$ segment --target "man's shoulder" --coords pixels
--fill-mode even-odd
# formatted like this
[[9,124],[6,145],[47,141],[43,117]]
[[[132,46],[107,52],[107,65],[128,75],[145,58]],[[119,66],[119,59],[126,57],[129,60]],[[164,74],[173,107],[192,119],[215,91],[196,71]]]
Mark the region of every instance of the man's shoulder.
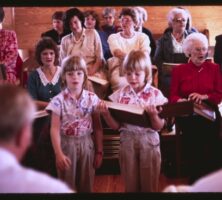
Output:
[[23,183],[27,184],[27,190],[32,190],[29,192],[33,192],[40,193],[38,192],[45,193],[61,193],[72,192],[71,189],[69,189],[67,185],[61,181],[57,179],[52,177],[47,174],[40,172],[27,168],[22,168],[23,179]]

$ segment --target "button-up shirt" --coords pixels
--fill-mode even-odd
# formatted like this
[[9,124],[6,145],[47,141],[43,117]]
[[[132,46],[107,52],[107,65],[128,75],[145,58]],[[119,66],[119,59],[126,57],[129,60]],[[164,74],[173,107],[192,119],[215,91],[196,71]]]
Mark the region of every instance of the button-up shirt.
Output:
[[90,134],[93,132],[92,121],[92,114],[95,108],[99,102],[99,99],[96,94],[93,93],[86,90],[83,90],[81,95],[79,99],[74,99],[71,95],[68,89],[63,90],[61,93],[54,97],[46,108],[46,110],[50,110],[60,116],[61,122],[61,126],[60,130],[62,135],[80,137],[84,135]]

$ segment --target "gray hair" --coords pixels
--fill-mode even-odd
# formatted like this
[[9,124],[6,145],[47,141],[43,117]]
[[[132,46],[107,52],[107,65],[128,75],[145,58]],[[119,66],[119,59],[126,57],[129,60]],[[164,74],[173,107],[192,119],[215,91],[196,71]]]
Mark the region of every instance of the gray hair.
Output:
[[148,19],[148,14],[145,8],[138,6],[134,8],[141,14],[143,21],[144,22],[146,22]]
[[116,10],[115,9],[110,7],[106,7],[106,9],[105,7],[102,13],[103,17],[107,16],[108,14],[112,14],[114,18],[116,14]]
[[168,23],[169,25],[172,24],[172,23],[174,19],[175,15],[180,14],[181,14],[185,17],[186,17],[187,20],[188,18],[189,17],[187,12],[186,11],[186,10],[178,8],[174,8],[170,10],[167,16]]
[[0,97],[1,95],[0,102],[0,141],[7,142],[13,140],[16,136],[26,124],[32,123],[34,119],[35,111],[36,111],[36,107],[31,97],[26,90],[20,87],[12,85],[6,84],[4,85],[0,85]]
[[191,33],[191,34],[187,36],[183,43],[182,50],[183,48],[183,51],[187,57],[189,57],[191,53],[191,51],[193,47],[194,42],[197,41],[201,42],[204,46],[208,48],[208,40],[206,36],[204,34],[200,33]]

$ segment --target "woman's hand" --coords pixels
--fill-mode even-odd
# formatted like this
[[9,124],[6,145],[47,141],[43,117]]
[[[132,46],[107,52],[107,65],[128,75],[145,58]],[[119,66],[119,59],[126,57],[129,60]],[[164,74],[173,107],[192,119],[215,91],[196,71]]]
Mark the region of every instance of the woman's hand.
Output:
[[188,100],[191,100],[195,102],[196,103],[201,104],[202,102],[202,100],[204,100],[208,99],[208,95],[203,95],[196,93],[191,93],[188,98]]
[[69,169],[71,166],[71,160],[63,153],[59,153],[61,154],[56,155],[56,166],[57,166],[59,170],[63,171]]

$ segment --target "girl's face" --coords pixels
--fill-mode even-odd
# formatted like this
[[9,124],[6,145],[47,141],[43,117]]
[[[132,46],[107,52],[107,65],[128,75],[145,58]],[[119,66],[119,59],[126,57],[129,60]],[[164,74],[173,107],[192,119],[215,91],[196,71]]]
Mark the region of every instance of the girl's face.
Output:
[[71,29],[73,33],[80,33],[82,30],[82,26],[81,22],[77,16],[73,16],[71,20],[70,21],[70,29]]
[[85,21],[84,24],[86,28],[90,29],[94,29],[96,25],[96,21],[94,17],[92,15],[88,15],[90,16],[85,17]]
[[54,50],[50,49],[44,49],[41,53],[41,60],[43,64],[43,66],[50,66],[54,65],[55,58],[55,54]]
[[81,70],[72,70],[74,71],[66,72],[65,74],[65,78],[67,86],[70,90],[79,90],[83,88],[84,81],[85,79],[85,75],[83,71]]
[[128,70],[126,73],[126,77],[127,81],[137,93],[138,92],[145,86],[146,75],[144,70],[136,70],[138,71],[134,70],[135,71]]

